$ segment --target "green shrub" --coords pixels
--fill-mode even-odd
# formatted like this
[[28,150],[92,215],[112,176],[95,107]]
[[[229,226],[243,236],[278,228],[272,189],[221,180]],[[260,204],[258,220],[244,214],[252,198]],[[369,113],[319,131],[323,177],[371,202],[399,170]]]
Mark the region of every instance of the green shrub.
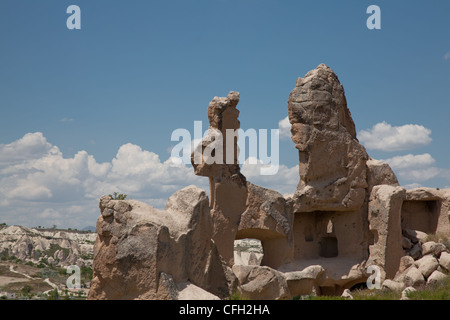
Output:
[[114,192],[113,195],[109,194],[110,197],[114,200],[124,200],[128,197],[127,196],[126,194],[119,194],[118,192]]
[[229,296],[229,300],[248,300],[243,294],[236,290],[237,291],[235,291]]

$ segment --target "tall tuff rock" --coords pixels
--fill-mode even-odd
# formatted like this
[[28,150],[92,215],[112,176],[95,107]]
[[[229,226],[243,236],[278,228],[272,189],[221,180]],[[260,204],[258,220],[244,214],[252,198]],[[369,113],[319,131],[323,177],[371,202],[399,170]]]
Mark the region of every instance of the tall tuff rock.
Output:
[[290,94],[288,103],[289,119],[291,126],[292,139],[299,151],[299,166],[300,182],[294,197],[295,202],[294,211],[310,212],[317,210],[350,211],[359,209],[365,201],[367,184],[366,162],[369,158],[364,147],[358,142],[354,123],[347,105],[343,87],[340,83],[337,76],[328,66],[321,64],[314,70],[308,72],[304,78],[298,78],[296,86]]
[[234,244],[241,215],[246,210],[247,190],[246,178],[241,174],[238,162],[237,131],[240,126],[238,118],[239,112],[236,108],[239,101],[239,92],[230,92],[227,97],[215,97],[210,103],[207,110],[209,122],[208,134],[204,137],[191,156],[191,160],[196,175],[209,177],[210,193],[210,205],[214,228],[213,237],[219,252],[228,265],[233,266]]
[[229,296],[230,290],[229,285],[232,280],[231,273],[222,263],[215,244],[211,239],[213,230],[209,207],[209,199],[204,191],[194,186],[188,186],[176,192],[170,197],[164,210],[159,210],[137,200],[113,200],[109,197],[105,196],[100,199],[101,214],[97,221],[97,238],[94,251],[93,278],[88,299],[177,299],[178,291],[186,286],[200,288],[223,298]]

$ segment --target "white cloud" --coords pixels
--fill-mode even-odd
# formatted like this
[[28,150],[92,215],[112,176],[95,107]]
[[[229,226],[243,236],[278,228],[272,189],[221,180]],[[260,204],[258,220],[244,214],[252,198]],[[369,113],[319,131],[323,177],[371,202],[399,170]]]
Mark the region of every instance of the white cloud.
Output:
[[44,186],[37,186],[32,183],[27,184],[28,181],[23,181],[24,184],[18,186],[14,189],[7,193],[8,198],[23,200],[38,201],[44,201],[52,197],[52,193],[49,189]]
[[445,170],[432,166],[435,164],[435,160],[430,154],[426,153],[425,154],[417,155],[408,154],[403,156],[397,156],[389,159],[383,160],[390,165],[393,170],[397,173],[400,179],[407,181],[411,181],[415,183],[424,181],[432,179],[445,172]]
[[[208,178],[195,175],[190,165],[172,163],[171,158],[163,162],[157,154],[130,143],[124,144],[119,148],[115,157],[109,162],[100,163],[85,151],[80,151],[72,157],[65,158],[59,148],[49,143],[42,133],[30,133],[10,144],[0,145],[0,221],[14,224],[51,226],[55,224],[61,227],[83,228],[88,225],[94,225],[99,214],[98,201],[101,196],[117,191],[128,195],[128,198],[139,200],[159,208],[163,208],[168,198],[176,191],[188,185],[193,184],[209,192]],[[256,166],[248,163],[242,164],[242,171],[250,182],[285,193],[294,193],[299,179],[298,166],[290,168],[280,164],[277,174],[270,176],[261,175],[262,162],[255,160]]]
[[409,189],[413,189],[423,187],[420,183],[413,183],[405,185],[403,187],[409,190]]
[[62,217],[61,213],[52,208],[47,208],[42,212],[41,212],[38,216],[42,218],[60,218]]
[[449,60],[450,58],[450,52],[447,52],[444,56],[444,60]]
[[360,141],[366,148],[385,151],[398,151],[407,150],[428,145],[432,140],[430,136],[432,131],[423,126],[415,124],[409,124],[401,126],[392,126],[384,121],[375,125],[370,129],[366,130],[362,130],[357,134]]
[[280,135],[280,139],[287,140],[291,138],[291,125],[289,121],[289,117],[288,116],[283,119],[279,121],[278,125],[280,132],[279,130]]
[[[64,158],[59,148],[48,143],[42,133],[30,133],[12,143],[0,146],[0,207],[1,218],[18,224],[33,225],[49,225],[55,224],[81,228],[94,223],[98,216],[98,199],[103,195],[118,191],[126,194],[131,198],[144,201],[151,199],[150,205],[163,207],[169,196],[183,187],[192,183],[208,191],[208,178],[195,176],[192,169],[183,164],[175,165],[169,160],[162,162],[157,154],[147,151],[136,145],[129,143],[121,146],[112,162],[100,163],[85,151],[80,151],[70,158]],[[53,218],[58,218],[58,222],[51,223]]]
[[50,143],[48,143],[46,139],[40,131],[35,133],[29,133],[25,134],[22,138],[13,142],[9,144],[0,144],[0,166],[5,165],[19,161],[31,159],[38,158],[42,156],[53,152],[57,152]]
[[409,154],[401,156],[398,156],[385,160],[393,169],[408,169],[420,167],[427,167],[431,166],[435,164],[435,160],[430,154],[427,153],[419,155],[415,155]]
[[262,161],[253,157],[248,157],[242,166],[241,169],[242,174],[246,176],[247,180],[254,184],[280,192],[281,194],[290,193],[294,193],[296,189],[299,182],[299,170],[298,165],[290,168],[284,165],[279,165],[278,172],[274,175],[261,175],[261,168],[268,165],[263,165]]

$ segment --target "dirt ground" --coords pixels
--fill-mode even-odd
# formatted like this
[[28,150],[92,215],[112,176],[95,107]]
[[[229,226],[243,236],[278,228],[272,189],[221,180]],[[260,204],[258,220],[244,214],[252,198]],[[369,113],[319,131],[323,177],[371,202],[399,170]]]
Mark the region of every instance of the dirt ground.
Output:
[[[19,274],[22,273],[33,277],[39,270],[33,267],[24,265],[7,263],[2,262],[0,265],[0,291],[16,292],[20,292],[22,288],[26,285],[30,286],[32,288],[31,292],[35,293],[40,292],[44,292],[53,288],[48,284],[43,281],[45,279],[38,278],[34,279],[30,279],[23,275]],[[11,272],[10,267],[12,264],[15,271],[20,273]]]

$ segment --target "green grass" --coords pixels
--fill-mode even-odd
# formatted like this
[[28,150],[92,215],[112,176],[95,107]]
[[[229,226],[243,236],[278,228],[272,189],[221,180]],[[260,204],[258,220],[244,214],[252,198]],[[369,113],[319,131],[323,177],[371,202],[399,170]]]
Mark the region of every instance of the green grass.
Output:
[[339,296],[314,296],[310,295],[310,296],[303,297],[302,301],[303,300],[347,300],[346,298]]
[[450,300],[450,277],[448,277],[441,282],[434,285],[428,286],[414,292],[409,293],[408,297],[412,300]]
[[229,300],[248,300],[248,298],[244,295],[238,291],[237,290],[235,291],[229,296]]
[[365,289],[363,290],[358,290],[352,293],[354,300],[399,300],[401,297],[401,292],[392,291],[388,289],[373,290]]
[[[450,277],[448,277],[441,282],[434,285],[423,286],[416,291],[408,293],[408,298],[411,300],[450,300]],[[397,292],[386,289],[376,290],[362,289],[350,292],[355,300],[399,300],[401,297],[401,292]],[[302,298],[305,300],[346,300],[345,298],[338,296],[307,296]]]

